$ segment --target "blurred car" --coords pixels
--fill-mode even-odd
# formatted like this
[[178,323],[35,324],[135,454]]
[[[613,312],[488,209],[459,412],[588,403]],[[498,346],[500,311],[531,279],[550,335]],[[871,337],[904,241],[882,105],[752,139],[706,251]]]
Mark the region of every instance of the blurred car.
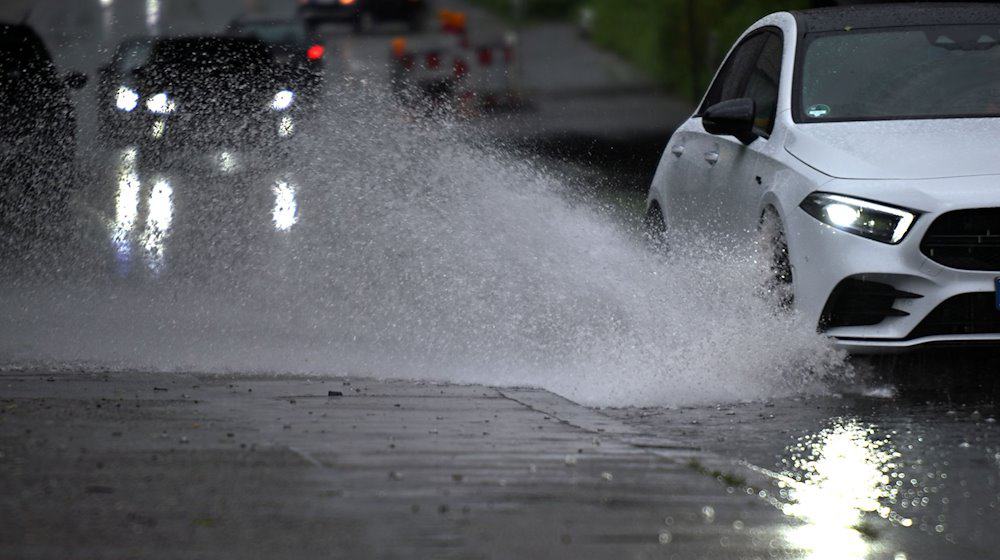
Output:
[[26,211],[37,203],[48,205],[63,202],[73,183],[76,147],[76,113],[69,94],[69,89],[80,89],[87,83],[86,75],[74,72],[60,77],[45,44],[29,26],[0,24],[0,110],[4,111],[0,124],[0,197],[3,202],[0,210],[5,216]]
[[418,31],[422,28],[427,9],[426,0],[299,0],[299,14],[310,27],[317,27],[325,23],[350,23],[356,31],[369,31],[376,23],[391,21],[407,23],[412,31]]
[[138,37],[123,41],[117,46],[109,63],[100,69],[97,88],[97,109],[99,134],[104,142],[119,140],[127,129],[129,120],[135,117],[135,112],[123,110],[138,102],[131,94],[137,90],[135,71],[148,63],[153,39],[148,37]]
[[294,80],[282,65],[276,63],[271,47],[262,41],[253,38],[208,36],[194,37],[160,38],[151,43],[149,55],[143,64],[130,72],[130,83],[118,85],[113,108],[128,115],[119,123],[122,129],[116,133],[129,144],[143,149],[144,154],[163,154],[180,151],[228,150],[251,151],[279,146],[295,134],[300,106]]
[[307,96],[314,96],[319,92],[323,79],[326,48],[322,41],[308,30],[301,19],[278,19],[243,17],[231,22],[227,28],[227,34],[232,36],[253,37],[269,44],[276,62],[284,66],[297,90]]
[[1000,164],[995,143],[1000,134],[1000,5],[923,5],[911,4],[842,8],[773,14],[752,25],[730,52],[697,112],[676,131],[666,148],[649,193],[649,223],[665,234],[668,245],[683,243],[685,229],[723,239],[758,236],[772,256],[770,290],[843,348],[856,353],[897,352],[928,345],[1000,345]]

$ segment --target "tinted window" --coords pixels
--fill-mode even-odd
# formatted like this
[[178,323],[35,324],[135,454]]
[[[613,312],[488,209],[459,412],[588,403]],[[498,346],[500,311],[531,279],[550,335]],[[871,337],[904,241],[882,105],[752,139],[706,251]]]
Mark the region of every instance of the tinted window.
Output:
[[750,75],[745,92],[742,96],[753,99],[756,105],[755,128],[769,135],[773,128],[777,105],[782,57],[783,42],[780,36],[774,33],[767,33],[767,38]]
[[746,39],[733,51],[724,64],[722,69],[710,89],[702,106],[701,111],[720,102],[742,97],[749,76],[754,69],[754,66],[761,49],[770,34],[758,33]]
[[992,116],[1000,116],[1000,25],[954,25],[907,27],[830,33],[806,37],[806,45],[801,65],[801,84],[797,88],[796,119],[811,121]]

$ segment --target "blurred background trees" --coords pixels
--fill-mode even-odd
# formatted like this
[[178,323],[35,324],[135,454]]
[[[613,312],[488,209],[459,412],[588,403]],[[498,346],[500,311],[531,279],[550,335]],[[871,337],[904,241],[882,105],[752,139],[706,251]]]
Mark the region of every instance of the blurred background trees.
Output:
[[597,44],[619,54],[651,76],[669,92],[692,101],[699,99],[728,50],[743,31],[760,17],[776,11],[845,4],[871,3],[864,0],[473,0],[477,4],[490,8],[515,20],[524,21],[543,19],[571,19],[580,23],[581,31]]

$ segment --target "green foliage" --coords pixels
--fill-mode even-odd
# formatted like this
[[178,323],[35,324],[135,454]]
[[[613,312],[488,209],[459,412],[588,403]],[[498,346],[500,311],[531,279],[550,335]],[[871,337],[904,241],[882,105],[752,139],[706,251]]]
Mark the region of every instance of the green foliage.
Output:
[[[700,98],[726,53],[742,32],[760,17],[776,11],[806,8],[811,4],[810,0],[522,0],[524,4],[524,17],[528,19],[575,19],[583,7],[593,10],[594,16],[592,32],[593,39],[602,46],[618,53],[648,73],[673,92],[693,99]],[[509,19],[513,16],[511,0],[469,0]]]
[[595,12],[593,37],[599,44],[619,53],[649,73],[674,92],[693,98],[700,97],[725,54],[743,31],[758,18],[776,11],[809,7],[809,0],[589,0],[588,4]]

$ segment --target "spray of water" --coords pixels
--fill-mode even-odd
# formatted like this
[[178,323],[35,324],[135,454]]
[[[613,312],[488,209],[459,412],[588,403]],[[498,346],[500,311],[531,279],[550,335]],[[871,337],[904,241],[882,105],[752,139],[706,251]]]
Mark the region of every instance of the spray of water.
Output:
[[809,327],[793,316],[776,313],[758,291],[764,273],[759,250],[694,242],[668,256],[652,251],[609,210],[581,196],[575,180],[494,148],[441,119],[415,119],[354,89],[331,95],[332,110],[313,120],[322,124],[300,138],[290,165],[258,172],[217,169],[221,176],[187,169],[179,175],[138,169],[119,153],[112,177],[79,197],[75,240],[57,249],[58,258],[46,260],[50,273],[7,269],[0,304],[0,364],[39,362],[160,371],[322,373],[544,387],[590,405],[656,405],[757,398],[818,389],[823,378],[841,371],[840,357]]

